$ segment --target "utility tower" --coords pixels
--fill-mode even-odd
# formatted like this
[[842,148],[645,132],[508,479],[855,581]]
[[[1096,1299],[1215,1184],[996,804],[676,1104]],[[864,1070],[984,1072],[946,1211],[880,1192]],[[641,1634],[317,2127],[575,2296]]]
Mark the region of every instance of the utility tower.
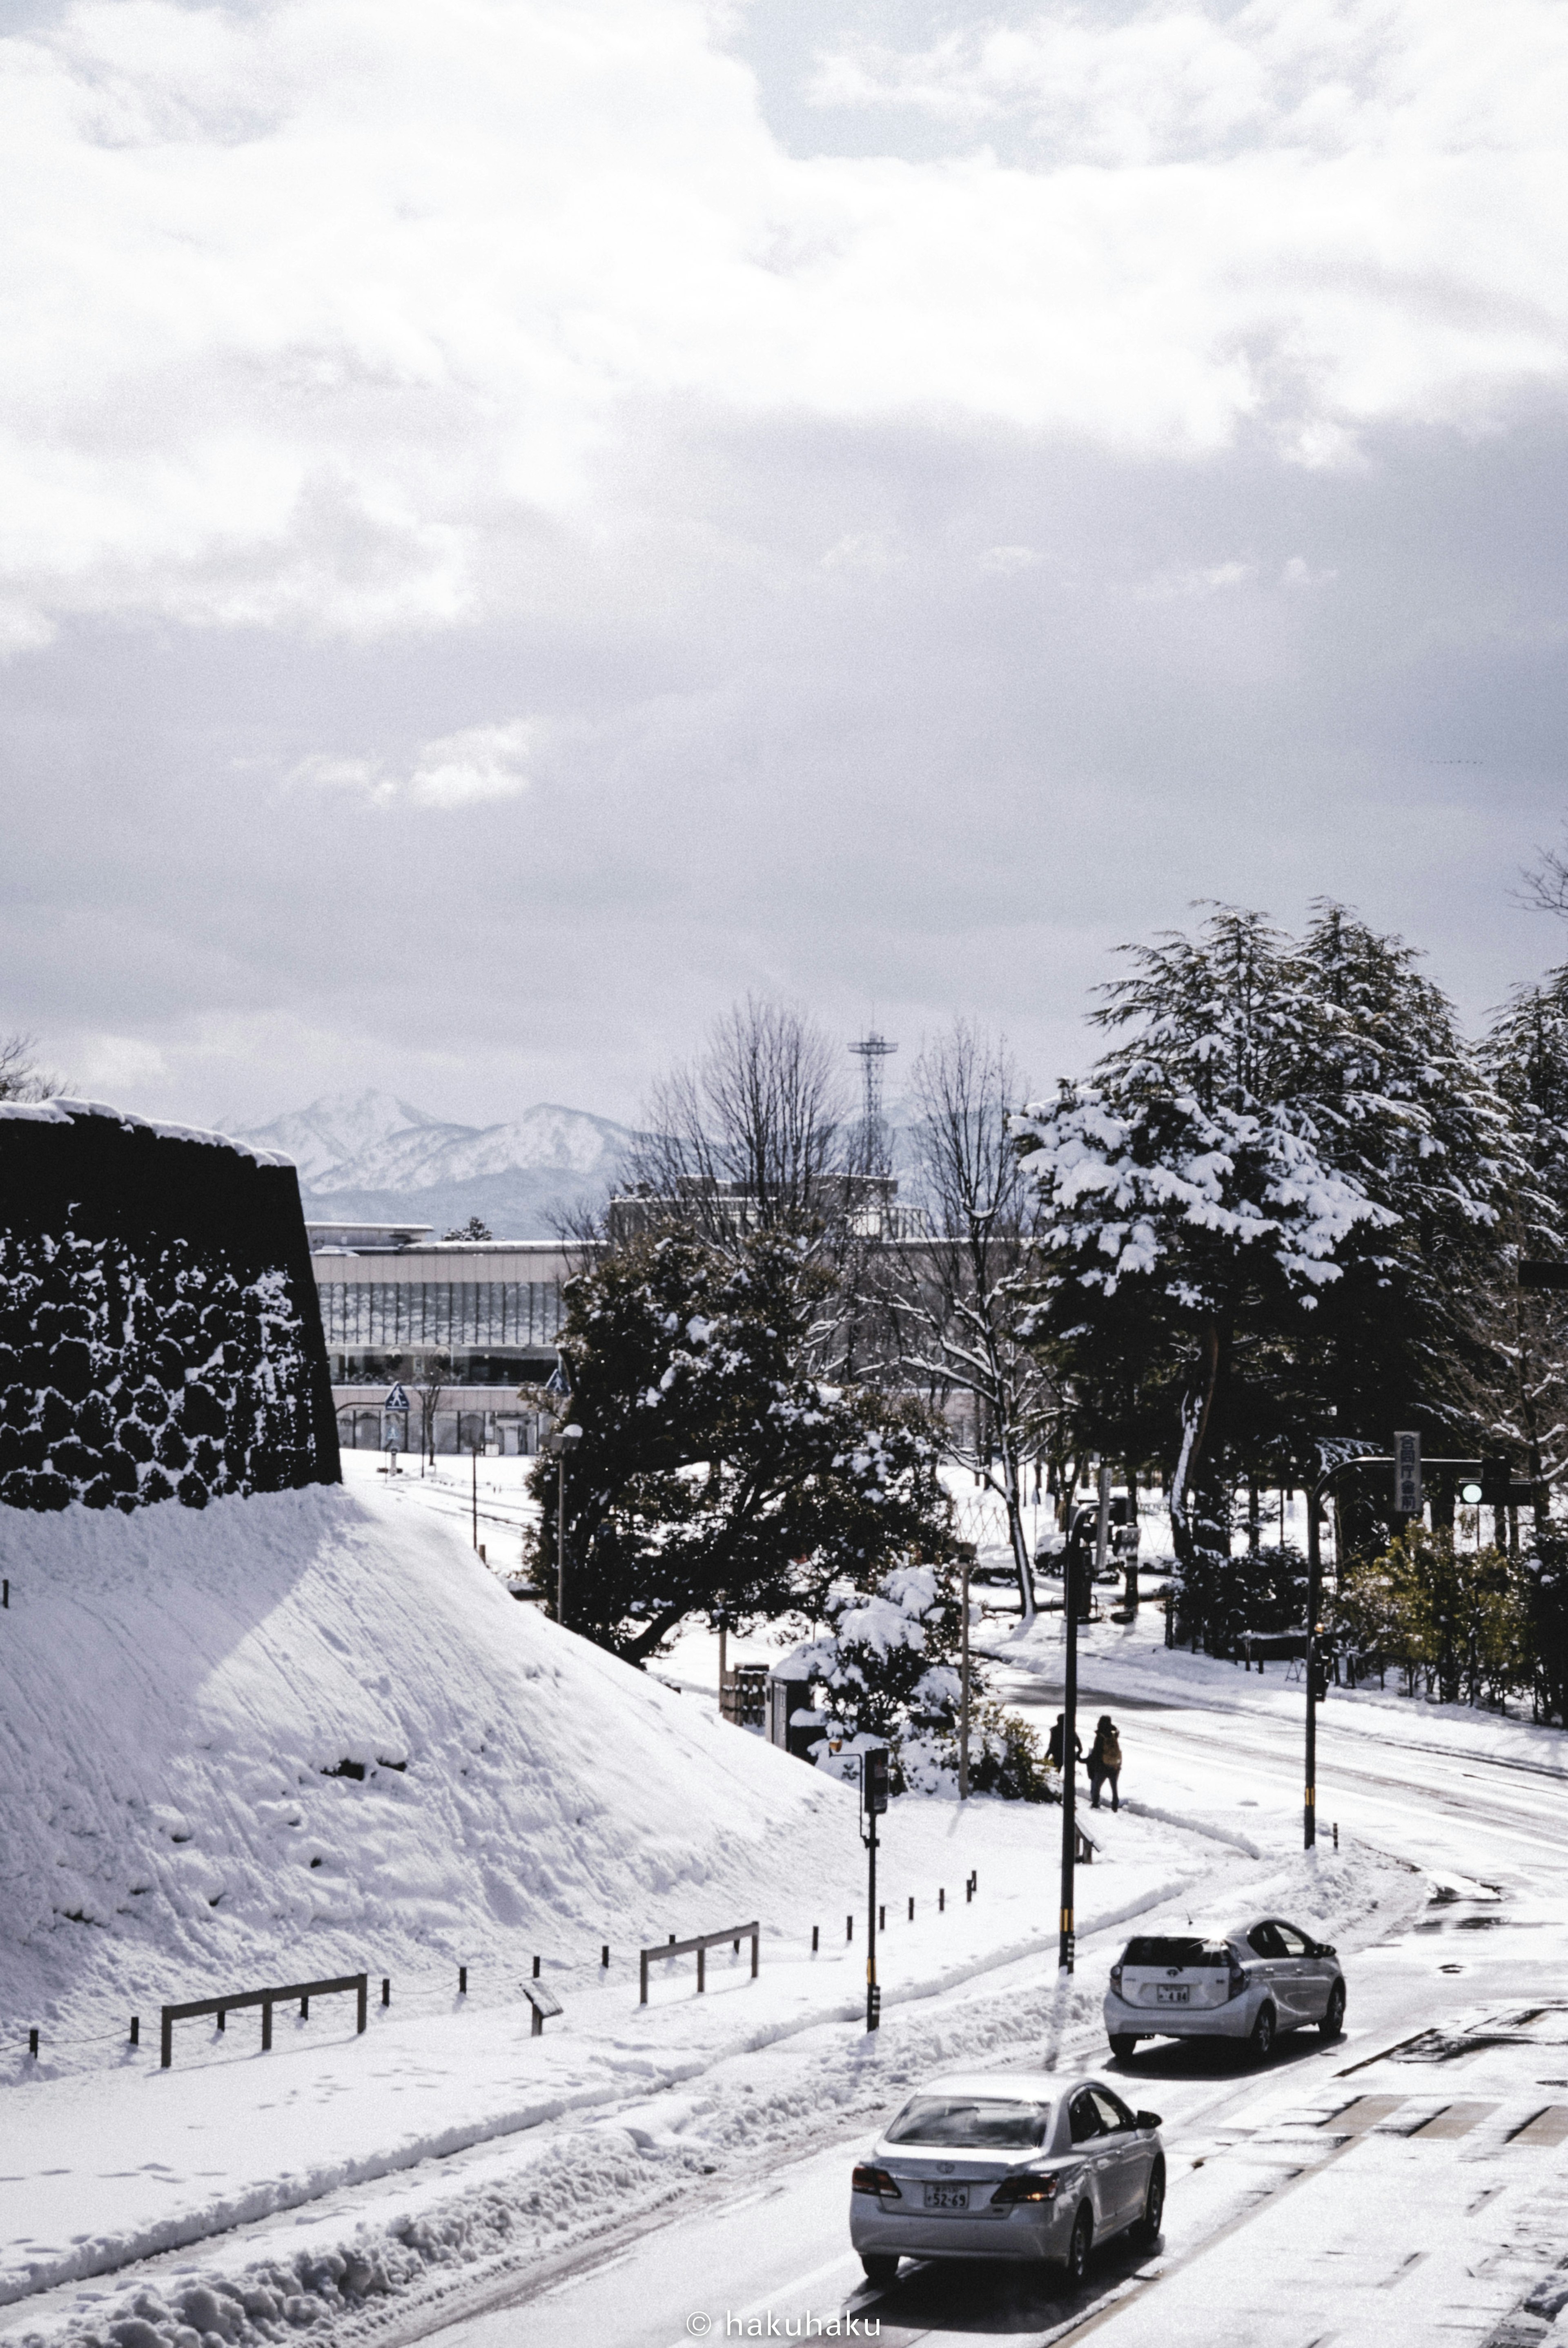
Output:
[[874,1030],[847,1047],[862,1062],[864,1080],[863,1143],[866,1172],[880,1170],[886,1153],[886,1129],[883,1121],[883,1062],[899,1047]]

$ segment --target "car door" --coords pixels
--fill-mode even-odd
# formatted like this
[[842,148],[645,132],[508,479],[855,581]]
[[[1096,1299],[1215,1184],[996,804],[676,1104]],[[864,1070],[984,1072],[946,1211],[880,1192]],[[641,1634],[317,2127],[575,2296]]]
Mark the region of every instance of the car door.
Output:
[[1091,2090],[1102,2117],[1112,2156],[1107,2171],[1115,2207],[1115,2223],[1120,2226],[1132,2223],[1143,2211],[1153,2151],[1153,2141],[1139,2134],[1134,2115],[1111,2089],[1099,2085]]
[[1315,1956],[1316,1942],[1297,1929],[1278,1919],[1276,1928],[1291,1970],[1296,2020],[1314,2021],[1320,2019],[1327,2008],[1331,1972],[1327,1962]]
[[1246,1935],[1247,1949],[1255,1960],[1262,1960],[1252,1967],[1254,1978],[1266,1984],[1275,2005],[1280,2026],[1288,2026],[1296,2018],[1291,2006],[1289,1970],[1277,1924],[1268,1920],[1255,1926]]
[[1069,2109],[1070,2136],[1073,2148],[1082,2159],[1089,2186],[1096,2234],[1112,2232],[1117,2226],[1118,2155],[1093,2093],[1085,2087],[1072,2097]]

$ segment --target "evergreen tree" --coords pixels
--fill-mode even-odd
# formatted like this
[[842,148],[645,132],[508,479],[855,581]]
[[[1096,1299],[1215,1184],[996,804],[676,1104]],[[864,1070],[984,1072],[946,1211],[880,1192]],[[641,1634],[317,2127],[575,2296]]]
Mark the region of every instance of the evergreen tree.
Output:
[[[1512,1255],[1562,1260],[1568,1251],[1568,967],[1558,967],[1534,984],[1517,989],[1495,1020],[1481,1046],[1483,1063],[1512,1116],[1522,1168],[1514,1187],[1506,1231]],[[1568,1297],[1561,1292],[1520,1290],[1516,1279],[1500,1292],[1492,1328],[1501,1373],[1493,1382],[1486,1431],[1491,1443],[1507,1445],[1536,1491],[1537,1531],[1546,1528],[1552,1483],[1568,1468]]]
[[[801,1238],[777,1227],[713,1241],[693,1231],[651,1231],[607,1251],[567,1285],[560,1351],[570,1385],[570,1416],[582,1434],[566,1466],[567,1622],[573,1629],[641,1664],[690,1616],[723,1606],[733,1624],[788,1612],[820,1613],[826,1587],[837,1578],[865,1588],[901,1557],[941,1554],[948,1544],[948,1504],[938,1482],[936,1449],[917,1414],[867,1389],[833,1387],[812,1373],[816,1321],[831,1293],[833,1268]],[[556,1583],[555,1467],[546,1455],[531,1482],[544,1505],[535,1566],[551,1590]]]
[[1259,913],[1218,909],[1197,933],[1127,949],[1132,973],[1106,988],[1095,1024],[1126,1033],[1088,1079],[1020,1120],[1025,1169],[1040,1190],[1042,1242],[1049,1267],[1032,1323],[1063,1375],[1085,1441],[1126,1457],[1172,1456],[1171,1504],[1183,1632],[1225,1650],[1245,1614],[1245,1594],[1231,1555],[1231,1493],[1243,1463],[1296,1449],[1323,1406],[1302,1387],[1296,1355],[1324,1293],[1344,1277],[1344,1257],[1396,1221],[1335,1157],[1346,1101],[1323,1097],[1325,1014],[1314,976]]

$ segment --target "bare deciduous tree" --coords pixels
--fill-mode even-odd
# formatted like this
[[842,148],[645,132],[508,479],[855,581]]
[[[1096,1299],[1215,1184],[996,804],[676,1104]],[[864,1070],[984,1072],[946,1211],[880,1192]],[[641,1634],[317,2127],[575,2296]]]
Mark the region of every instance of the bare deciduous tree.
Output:
[[1020,1172],[1009,1122],[1025,1093],[1006,1045],[961,1019],[922,1053],[912,1072],[913,1146],[933,1231],[890,1251],[906,1367],[922,1376],[940,1411],[939,1431],[949,1458],[975,1472],[1003,1502],[1026,1622],[1034,1613],[1030,1551],[1021,1519],[1024,1461],[1042,1447],[1057,1406],[1049,1374],[1015,1332],[1032,1259],[1032,1199]]
[[836,1047],[822,1029],[796,1010],[750,997],[717,1021],[700,1056],[658,1083],[651,1097],[645,1131],[631,1154],[631,1178],[651,1204],[723,1244],[750,1231],[825,1225],[842,1205],[845,1184],[845,1076]]
[[36,1038],[20,1033],[0,1037],[0,1100],[39,1101],[64,1091],[66,1080],[40,1067],[35,1056]]

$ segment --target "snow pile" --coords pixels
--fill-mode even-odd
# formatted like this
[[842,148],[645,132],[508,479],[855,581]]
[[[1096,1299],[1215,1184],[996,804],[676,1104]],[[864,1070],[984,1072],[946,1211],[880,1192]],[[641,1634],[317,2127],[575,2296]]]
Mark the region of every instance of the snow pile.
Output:
[[0,2044],[15,2077],[29,2025],[42,2025],[46,2055],[159,2003],[365,1969],[394,1975],[505,1962],[533,1949],[588,1961],[605,1941],[704,1926],[753,1895],[764,1840],[845,1797],[803,1767],[514,1602],[451,1530],[414,1509],[393,1510],[338,1488],[318,1488],[183,1509],[42,1515],[0,1510],[0,1569],[13,1585],[0,1641],[0,1768],[9,1795],[0,1824]]

